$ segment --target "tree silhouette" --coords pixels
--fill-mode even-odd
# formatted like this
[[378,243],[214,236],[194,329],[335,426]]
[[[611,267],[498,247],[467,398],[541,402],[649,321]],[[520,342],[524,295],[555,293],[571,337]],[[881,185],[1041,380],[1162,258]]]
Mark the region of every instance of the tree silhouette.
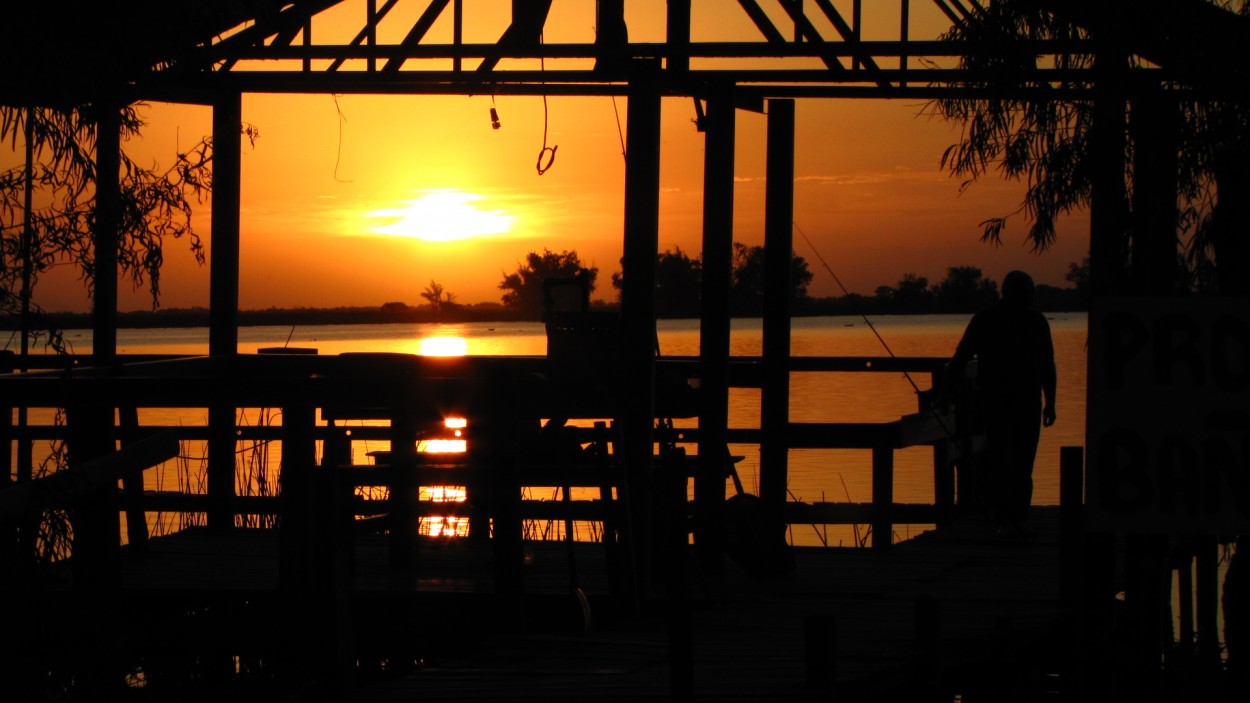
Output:
[[563,251],[556,253],[544,248],[542,253],[530,252],[526,257],[524,264],[518,264],[516,271],[510,274],[505,273],[503,279],[498,288],[504,291],[501,297],[502,303],[524,319],[540,320],[543,312],[543,281],[550,278],[569,277],[584,269],[588,279],[589,291],[593,292],[598,271],[597,267],[584,267],[576,251]]
[[[939,116],[963,124],[962,140],[946,150],[940,163],[953,174],[965,177],[964,188],[994,169],[1007,179],[1024,181],[1028,188],[1017,211],[984,220],[982,240],[999,245],[1009,217],[1022,213],[1029,225],[1027,239],[1037,251],[1045,250],[1055,239],[1055,220],[1063,213],[1089,205],[1091,186],[1090,139],[1094,129],[1093,106],[1089,100],[1065,100],[1052,97],[1068,89],[1084,89],[1083,83],[1038,77],[1035,41],[1088,39],[1088,31],[1033,0],[1001,0],[977,5],[944,38],[965,43],[969,50],[960,58],[960,66],[979,78],[964,85],[972,90],[960,96],[936,100],[930,105]],[[1199,285],[1225,294],[1244,295],[1250,291],[1250,106],[1242,99],[1191,97],[1183,91],[1164,91],[1155,96],[1177,108],[1180,212],[1176,223],[1180,241],[1187,241],[1187,262]],[[1125,161],[1135,165],[1125,173],[1125,193],[1132,193],[1137,148],[1133,123],[1136,114],[1148,117],[1158,109],[1140,92],[1133,96],[1129,119],[1123,120]],[[1212,0],[1212,17],[1243,32],[1250,14],[1250,3],[1245,0]],[[1054,57],[1056,69],[1089,69],[1095,64],[1093,55],[1063,51]],[[1151,240],[1150,236],[1133,236],[1131,228],[1120,248],[1120,260],[1099,263],[1124,270],[1128,265],[1128,252]],[[1134,205],[1124,196],[1117,202],[1105,202],[1104,207],[1130,215]],[[1138,60],[1130,55],[1121,60],[1125,69]]]
[[940,309],[947,312],[973,312],[986,307],[997,299],[997,286],[994,281],[982,278],[982,270],[974,266],[953,266],[948,268],[948,275],[944,280],[934,286],[932,290],[935,301]]
[[[730,294],[730,308],[733,315],[740,316],[758,316],[762,311],[765,275],[764,246],[749,246],[736,242],[733,245],[733,269]],[[804,300],[808,297],[807,289],[813,277],[804,258],[792,254],[790,273],[790,299],[793,304]]]
[[[906,273],[897,283],[895,288],[890,289],[888,308],[901,313],[919,313],[928,312],[931,307],[933,295],[927,277],[919,276],[913,273]],[[879,297],[883,291],[879,287],[878,293]]]
[[[666,250],[657,255],[656,264],[656,284],[655,309],[657,317],[670,319],[698,317],[700,308],[701,285],[702,271],[700,258],[690,258],[679,246],[672,251]],[[624,278],[622,272],[614,272],[611,277],[613,287],[620,291]]]
[[[41,272],[65,261],[74,265],[90,290],[96,276],[94,241],[97,128],[89,107],[64,109],[0,107],[0,140],[26,146],[24,162],[0,174],[0,311],[12,314],[39,313],[30,296]],[[142,167],[121,152],[118,268],[136,288],[147,286],[154,308],[158,305],[164,246],[168,239],[185,239],[199,263],[204,263],[204,249],[191,221],[193,203],[201,202],[212,188],[212,144],[206,137],[178,155],[169,169]],[[138,137],[144,125],[135,104],[120,109],[121,141]],[[253,140],[256,132],[249,127],[244,132]],[[48,330],[52,341],[58,338],[55,330]]]
[[449,292],[440,284],[433,280],[431,280],[430,284],[419,294],[428,302],[435,317],[437,317],[446,309],[454,305],[455,294]]

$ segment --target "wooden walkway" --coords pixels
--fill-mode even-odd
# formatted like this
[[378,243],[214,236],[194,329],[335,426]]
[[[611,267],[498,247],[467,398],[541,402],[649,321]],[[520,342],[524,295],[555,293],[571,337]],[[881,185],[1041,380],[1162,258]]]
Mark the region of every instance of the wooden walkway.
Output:
[[687,610],[693,663],[687,678],[674,689],[670,620],[661,617],[608,625],[590,633],[495,633],[483,636],[469,656],[429,656],[411,674],[358,687],[340,698],[345,701],[599,701],[678,700],[722,701],[913,700],[918,691],[982,691],[993,695],[1011,690],[1054,691],[1055,661],[1038,660],[1039,653],[1051,652],[1060,625],[1058,508],[1034,509],[1031,539],[997,535],[984,523],[973,519],[942,533],[930,532],[897,545],[888,555],[865,549],[796,549],[797,570],[786,578],[748,579],[729,564],[724,578],[694,584]]
[[[302,699],[362,703],[385,701],[663,701],[863,701],[916,700],[921,694],[986,692],[995,701],[1006,691],[1054,691],[1060,625],[1059,508],[1034,508],[1030,539],[996,534],[981,520],[968,518],[940,532],[925,532],[888,550],[797,548],[793,574],[750,578],[728,561],[721,576],[692,576],[685,606],[670,611],[660,593],[648,599],[640,617],[617,617],[607,590],[602,545],[575,544],[576,580],[587,596],[592,626],[571,590],[567,544],[526,542],[525,597],[510,599],[492,593],[491,544],[464,539],[422,541],[417,570],[405,577],[386,567],[387,547],[381,539],[358,541],[351,582],[339,596],[280,585],[277,534],[257,531],[216,535],[194,530],[152,540],[146,557],[126,557],[100,627],[118,635],[114,645],[148,666],[224,660],[229,668],[283,656],[314,678],[324,675],[335,599],[350,622],[350,661],[373,662],[350,677],[327,677]],[[52,589],[37,596],[47,604],[74,602],[77,596]],[[236,693],[249,684],[227,673],[222,683]],[[81,625],[83,612],[60,610]],[[285,685],[272,694],[291,697]],[[301,650],[302,637],[315,641]]]

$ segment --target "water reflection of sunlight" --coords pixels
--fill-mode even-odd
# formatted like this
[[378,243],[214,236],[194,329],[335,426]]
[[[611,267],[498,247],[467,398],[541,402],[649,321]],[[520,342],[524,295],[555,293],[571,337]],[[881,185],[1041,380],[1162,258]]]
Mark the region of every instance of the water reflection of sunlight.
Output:
[[417,446],[417,451],[422,453],[433,454],[463,453],[467,451],[467,443],[464,437],[464,431],[467,426],[467,419],[458,417],[444,418],[444,427],[449,430],[452,437],[443,437],[420,440]]
[[[467,427],[467,419],[460,417],[449,417],[444,420],[444,427],[451,436],[425,439],[418,442],[417,448],[418,452],[428,454],[453,454],[466,452],[467,448],[464,432]],[[419,530],[422,534],[434,537],[463,537],[469,535],[469,520],[464,516],[431,516],[420,519]],[[467,499],[467,487],[455,485],[420,486],[418,499],[437,503],[464,503]]]
[[467,351],[467,341],[461,337],[429,337],[419,340],[419,354],[425,356],[465,356]]

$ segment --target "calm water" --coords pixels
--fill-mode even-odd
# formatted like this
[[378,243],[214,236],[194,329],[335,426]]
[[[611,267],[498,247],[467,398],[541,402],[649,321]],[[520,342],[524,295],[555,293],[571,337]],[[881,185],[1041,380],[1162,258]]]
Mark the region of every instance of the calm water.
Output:
[[[322,355],[359,351],[421,353],[422,340],[433,338],[462,338],[465,353],[472,355],[543,355],[547,344],[541,323],[473,323],[461,324],[334,325],[301,327],[249,327],[240,329],[240,352],[251,353],[262,347],[279,346],[313,347]],[[970,315],[884,316],[872,321],[884,344],[861,317],[796,318],[792,327],[792,355],[802,356],[914,356],[947,356],[953,351]],[[915,394],[909,379],[898,373],[802,373],[792,377],[791,420],[809,422],[886,422],[917,410]],[[1059,447],[1084,445],[1086,349],[1086,315],[1078,313],[1050,316],[1059,373],[1057,424],[1042,433],[1035,475],[1034,504],[1057,504]],[[792,450],[790,457],[790,490],[796,500],[870,501],[870,452],[866,450]],[[119,330],[120,353],[207,353],[207,328]],[[925,502],[933,500],[931,449],[911,448],[896,452],[895,498],[900,502]],[[698,322],[692,319],[659,322],[660,353],[667,355],[694,355],[698,353]],[[730,422],[733,427],[759,426],[759,391],[735,389],[731,394]],[[734,320],[730,343],[734,355],[760,355],[762,339],[760,320]],[[733,452],[747,457],[737,467],[749,491],[757,482],[758,454],[753,447],[732,447]],[[90,331],[69,331],[67,338],[78,352],[90,352]],[[913,379],[924,390],[931,381],[923,374]],[[794,534],[795,542],[809,543],[813,535]],[[830,529],[832,543],[849,538]]]

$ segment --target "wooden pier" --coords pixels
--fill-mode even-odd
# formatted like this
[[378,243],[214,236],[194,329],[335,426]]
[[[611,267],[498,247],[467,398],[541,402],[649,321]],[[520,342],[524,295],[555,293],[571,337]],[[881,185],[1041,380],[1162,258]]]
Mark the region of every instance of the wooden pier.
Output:
[[[724,540],[725,526],[709,528],[696,492],[698,429],[655,429],[660,451],[639,468],[622,452],[614,424],[551,429],[551,417],[601,417],[602,405],[570,403],[544,379],[545,358],[434,359],[401,355],[263,356],[147,361],[111,367],[0,376],[9,403],[30,408],[68,408],[69,424],[4,427],[4,440],[16,444],[64,437],[71,449],[69,469],[1,492],[4,523],[18,544],[30,544],[30,517],[47,508],[67,510],[74,539],[68,557],[36,568],[19,552],[5,557],[15,576],[4,587],[31,607],[15,614],[10,675],[41,670],[110,696],[169,696],[193,682],[216,695],[289,696],[305,685],[342,700],[540,699],[883,700],[902,692],[951,695],[996,687],[1034,691],[1050,686],[1061,662],[1041,654],[1062,626],[1059,510],[1037,507],[1030,537],[999,535],[955,498],[956,479],[947,458],[951,417],[929,423],[924,415],[882,424],[789,424],[773,439],[803,447],[861,447],[874,453],[871,503],[787,504],[780,515],[750,526],[765,538],[745,546],[749,559],[707,559],[707,535]],[[870,524],[875,535],[892,535],[896,523],[938,526],[902,543],[874,537],[871,548],[796,548],[783,545],[784,524]],[[934,445],[934,505],[896,505],[891,492],[893,450],[914,444]],[[179,492],[142,490],[138,474],[198,444],[209,452],[204,489]],[[269,442],[281,449],[280,491],[261,496],[241,493],[233,457],[244,442]],[[418,518],[453,506],[416,500],[418,485],[465,485],[469,501],[452,510],[470,519],[467,537],[419,537]],[[417,455],[414,443],[451,412],[468,417],[469,451],[454,461]],[[806,359],[796,365],[807,371],[936,371],[941,360]],[[535,519],[567,529],[575,521],[597,525],[597,542],[534,541],[522,527]],[[207,408],[208,425],[175,427],[139,423],[147,408]],[[281,408],[281,421],[269,426],[214,425],[214,417],[264,407]],[[201,525],[150,537],[146,525],[156,512],[202,515]],[[355,464],[352,442],[373,438],[390,442],[377,464]],[[739,359],[730,364],[731,384],[760,383],[754,360]],[[555,486],[559,500],[526,499],[525,486]],[[665,372],[685,378],[698,367],[683,360],[664,360]],[[760,429],[734,428],[734,442],[768,442]],[[224,430],[230,463],[214,462],[213,448]],[[384,487],[383,498],[370,498],[363,486]]]

